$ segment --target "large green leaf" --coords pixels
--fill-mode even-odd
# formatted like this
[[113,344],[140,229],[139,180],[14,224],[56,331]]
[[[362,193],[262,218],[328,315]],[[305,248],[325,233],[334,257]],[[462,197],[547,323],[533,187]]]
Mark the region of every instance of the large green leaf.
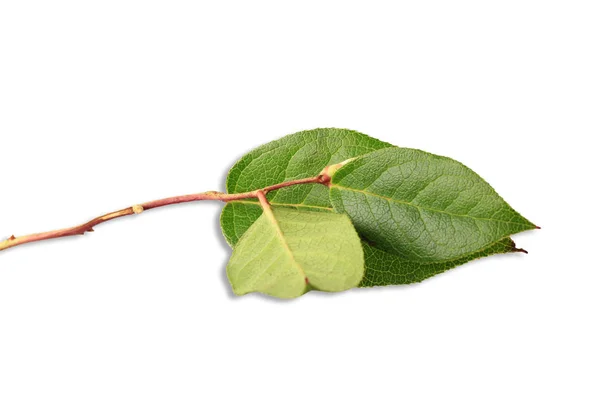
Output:
[[481,177],[457,161],[417,150],[393,147],[376,151],[358,158],[339,169],[332,178],[330,195],[335,211],[348,213],[360,235],[383,251],[401,256],[405,260],[413,260],[421,262],[434,262],[451,260],[468,256],[512,234],[536,227],[510,207]]
[[310,289],[333,292],[346,290],[357,286],[363,278],[364,270],[364,258],[360,240],[349,219],[346,215],[331,213],[321,213],[280,207],[282,208],[267,209],[245,233],[235,247],[227,268],[227,274],[235,293],[239,295],[257,291],[280,298],[292,298],[300,296]]
[[[352,130],[332,128],[324,128],[295,133],[261,146],[242,157],[231,169],[227,177],[227,193],[240,193],[258,189],[290,180],[315,176],[321,172],[323,168],[391,145]],[[284,188],[269,194],[268,198],[274,208],[290,206],[299,209],[316,211],[331,210],[328,189],[321,184],[308,184]],[[252,204],[252,200],[230,202],[225,206],[221,215],[221,226],[224,235],[229,244],[233,246],[258,217],[262,214],[262,209]]]
[[363,246],[365,258],[365,275],[359,286],[364,287],[407,284],[419,282],[430,277],[448,270],[475,259],[497,254],[524,251],[516,248],[514,242],[509,238],[504,238],[481,249],[458,258],[434,262],[417,261],[386,252],[370,245],[363,241]]

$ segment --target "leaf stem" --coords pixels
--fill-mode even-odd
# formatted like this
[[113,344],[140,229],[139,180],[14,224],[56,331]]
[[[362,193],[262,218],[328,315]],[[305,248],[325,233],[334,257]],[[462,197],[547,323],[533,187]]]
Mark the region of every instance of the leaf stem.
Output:
[[330,176],[326,174],[321,174],[315,177],[299,179],[280,183],[249,192],[231,194],[213,191],[173,197],[147,202],[103,215],[95,218],[83,224],[73,227],[41,233],[32,234],[19,237],[12,236],[8,239],[0,242],[0,251],[10,248],[29,243],[64,237],[79,235],[94,231],[94,227],[102,223],[118,218],[130,215],[139,214],[146,210],[176,204],[206,200],[216,200],[226,202],[244,199],[256,198],[262,201],[261,196],[266,200],[265,196],[268,192],[295,185],[304,184],[313,184],[315,183],[326,184],[330,181]]

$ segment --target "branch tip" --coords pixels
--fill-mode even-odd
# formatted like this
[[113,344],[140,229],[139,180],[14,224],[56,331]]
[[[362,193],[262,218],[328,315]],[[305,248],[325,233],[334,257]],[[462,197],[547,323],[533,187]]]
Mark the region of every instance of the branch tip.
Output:
[[331,181],[331,176],[327,174],[322,174],[317,177],[318,183],[320,183],[328,186]]

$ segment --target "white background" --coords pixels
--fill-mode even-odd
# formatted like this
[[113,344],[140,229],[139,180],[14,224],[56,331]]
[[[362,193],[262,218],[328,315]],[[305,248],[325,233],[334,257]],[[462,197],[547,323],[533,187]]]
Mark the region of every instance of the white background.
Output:
[[487,179],[510,204],[543,229],[514,237],[531,254],[499,256],[470,263],[417,285],[357,290],[336,294],[311,293],[293,301],[279,301],[259,295],[234,298],[223,272],[230,252],[218,230],[219,203],[191,204],[157,210],[102,225],[92,235],[25,246],[0,253],[0,399],[344,399],[599,399],[600,393],[598,218],[598,135],[600,131],[600,14],[597,1],[522,1],[306,2],[6,1],[0,2],[0,227],[2,238],[74,225],[99,214],[157,198],[223,188],[227,169],[249,149],[293,132],[320,127],[348,127],[403,147],[414,147],[459,159]]

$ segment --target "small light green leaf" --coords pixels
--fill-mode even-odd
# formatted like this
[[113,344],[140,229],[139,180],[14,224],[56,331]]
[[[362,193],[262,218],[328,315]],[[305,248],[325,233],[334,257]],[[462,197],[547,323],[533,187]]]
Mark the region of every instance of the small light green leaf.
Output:
[[[322,128],[295,133],[256,148],[241,158],[231,169],[227,177],[227,193],[239,193],[251,191],[290,180],[316,176],[327,166],[383,148],[392,146],[386,143],[352,130],[332,128]],[[291,206],[297,209],[316,211],[330,210],[329,191],[325,186],[318,184],[309,184],[284,188],[269,194],[268,198],[273,207]],[[230,202],[224,207],[221,217],[221,225],[224,236],[230,245],[236,244],[240,237],[262,213],[261,209],[252,205],[252,200]]]
[[364,287],[407,284],[419,282],[435,275],[441,273],[475,259],[497,254],[524,251],[516,248],[514,242],[509,238],[504,238],[481,249],[458,258],[434,262],[418,261],[404,258],[400,256],[386,252],[370,245],[363,241],[363,246],[365,257],[365,276],[358,287]]
[[405,260],[424,262],[448,261],[469,255],[512,234],[536,227],[510,207],[481,177],[457,161],[418,150],[394,147],[376,151],[358,158],[339,169],[332,178],[330,195],[335,211],[348,213],[360,235],[383,251],[400,256]]
[[245,233],[235,247],[227,268],[227,274],[236,294],[241,295],[255,291],[282,298],[292,298],[300,296],[310,289],[335,292],[349,289],[357,286],[364,276],[364,257],[360,240],[350,220],[346,215],[331,213],[321,213],[281,207],[266,210]]

